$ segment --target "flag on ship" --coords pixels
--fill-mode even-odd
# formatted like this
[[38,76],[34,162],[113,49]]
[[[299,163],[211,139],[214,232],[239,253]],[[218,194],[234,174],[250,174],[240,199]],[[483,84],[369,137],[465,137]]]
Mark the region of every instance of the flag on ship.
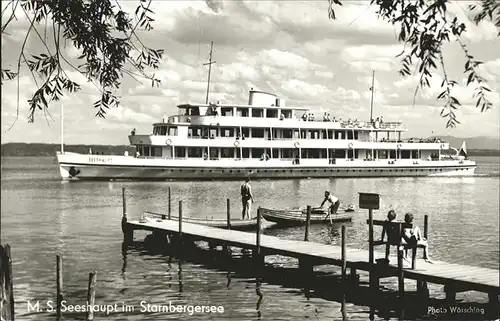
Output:
[[467,158],[466,144],[464,140],[463,143],[459,151],[458,155]]

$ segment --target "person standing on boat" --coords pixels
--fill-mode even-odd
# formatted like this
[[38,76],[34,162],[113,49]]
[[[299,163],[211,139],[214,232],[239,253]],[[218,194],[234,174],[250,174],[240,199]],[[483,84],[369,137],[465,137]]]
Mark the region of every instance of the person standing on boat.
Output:
[[247,178],[244,184],[242,184],[240,189],[241,193],[242,203],[242,219],[250,219],[251,204],[252,202],[253,204],[254,200],[251,190],[250,182],[250,178]]
[[324,207],[323,206],[327,201],[331,203],[330,207],[329,208],[329,213],[333,214],[337,214],[337,211],[340,205],[340,202],[338,198],[333,195],[328,191],[325,191],[325,197],[323,201],[320,206],[320,207]]

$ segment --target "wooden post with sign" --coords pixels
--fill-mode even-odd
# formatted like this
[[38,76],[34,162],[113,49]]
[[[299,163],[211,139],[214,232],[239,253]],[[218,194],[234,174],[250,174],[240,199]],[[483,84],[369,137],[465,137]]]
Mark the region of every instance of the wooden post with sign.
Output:
[[[374,261],[374,250],[373,227],[373,211],[374,209],[378,210],[380,207],[380,198],[379,194],[371,193],[359,193],[359,208],[368,209],[369,219],[369,264],[370,268],[369,275],[369,283],[371,291],[372,299],[375,294],[376,286],[379,283],[374,281],[376,281]],[[370,315],[370,319],[372,319],[372,315]]]

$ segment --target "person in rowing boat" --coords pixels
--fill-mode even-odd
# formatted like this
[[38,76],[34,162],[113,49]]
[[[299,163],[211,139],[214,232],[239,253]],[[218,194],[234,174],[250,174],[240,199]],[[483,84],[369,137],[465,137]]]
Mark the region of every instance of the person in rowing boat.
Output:
[[329,208],[329,214],[337,214],[337,211],[340,205],[340,202],[338,198],[332,195],[329,191],[325,191],[325,197],[323,201],[320,206],[320,207],[324,207],[323,206],[327,201],[331,203],[330,207]]
[[244,184],[242,184],[240,189],[242,201],[242,219],[250,219],[251,203],[255,202],[254,201],[253,195],[251,191],[250,180],[250,178],[247,178]]

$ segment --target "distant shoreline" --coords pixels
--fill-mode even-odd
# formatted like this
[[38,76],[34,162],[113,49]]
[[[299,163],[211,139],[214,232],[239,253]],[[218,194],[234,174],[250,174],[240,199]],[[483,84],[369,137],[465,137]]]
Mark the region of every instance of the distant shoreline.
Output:
[[[9,143],[1,145],[1,157],[26,157],[55,156],[60,149],[60,144],[47,144],[35,143],[31,144],[27,143]],[[65,151],[77,153],[88,154],[91,148],[93,154],[116,155],[123,155],[127,151],[131,156],[135,151],[135,147],[124,145],[86,145],[77,144],[73,145],[65,145],[64,147]],[[469,156],[500,156],[500,149],[467,149]]]

